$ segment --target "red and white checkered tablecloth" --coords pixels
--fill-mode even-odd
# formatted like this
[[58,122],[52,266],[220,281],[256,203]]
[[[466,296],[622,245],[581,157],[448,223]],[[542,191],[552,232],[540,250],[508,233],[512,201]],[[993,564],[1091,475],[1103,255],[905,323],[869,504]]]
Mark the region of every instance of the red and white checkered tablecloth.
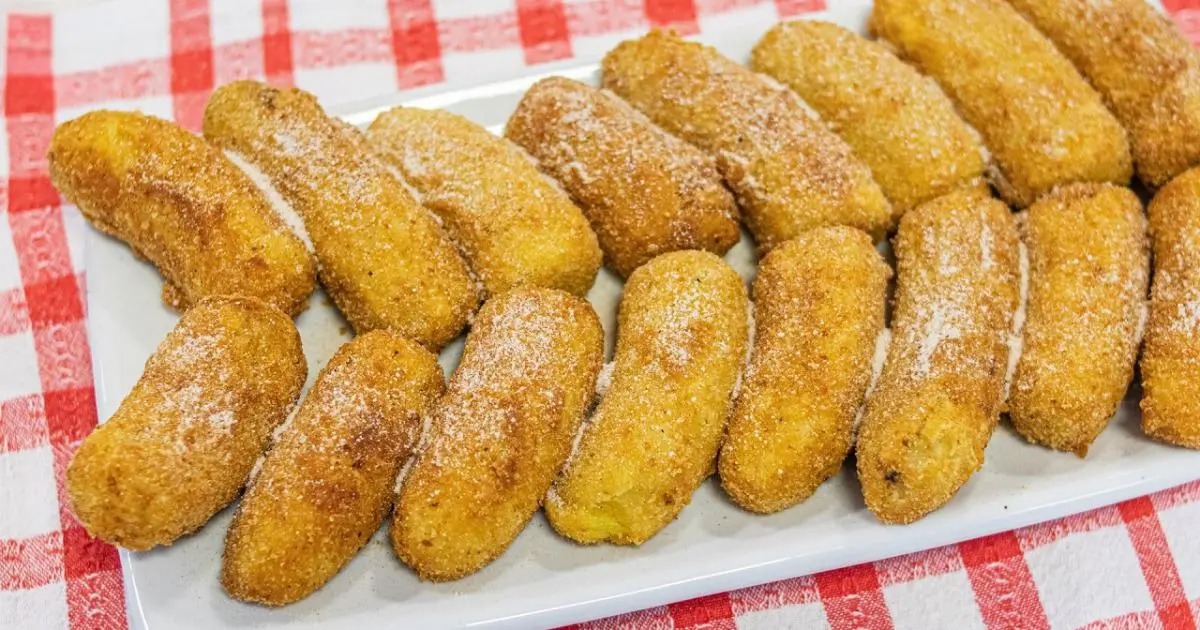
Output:
[[[112,547],[88,537],[66,507],[62,482],[71,453],[97,422],[83,295],[82,241],[86,226],[75,209],[63,204],[47,178],[45,154],[55,124],[97,107],[140,109],[198,129],[207,94],[217,85],[243,77],[298,84],[328,103],[347,102],[441,82],[462,85],[522,72],[529,65],[573,57],[597,57],[619,40],[653,25],[672,25],[688,33],[716,27],[727,18],[766,27],[777,19],[823,8],[825,0],[374,0],[335,3],[306,0],[110,0],[44,14],[7,14],[0,39],[3,122],[0,133],[0,349],[0,628],[125,628],[127,623],[118,555]],[[1195,628],[1200,617],[1200,481],[1074,517],[912,555],[693,600],[586,624],[582,628],[1048,628]],[[1200,40],[1200,0],[1166,0],[1167,8],[1194,40]]]

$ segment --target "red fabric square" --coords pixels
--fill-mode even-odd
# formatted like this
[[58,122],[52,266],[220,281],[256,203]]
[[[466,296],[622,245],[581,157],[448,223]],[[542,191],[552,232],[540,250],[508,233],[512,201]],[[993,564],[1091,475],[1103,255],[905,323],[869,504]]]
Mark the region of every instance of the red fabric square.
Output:
[[44,412],[49,440],[54,446],[77,442],[86,437],[97,423],[96,399],[92,388],[47,391],[44,395]]
[[84,313],[80,288],[76,282],[76,278],[74,274],[49,280],[25,285],[24,292],[30,321],[34,327],[70,322],[81,321],[84,317]]
[[682,32],[690,33],[698,31],[697,18],[697,13],[694,0],[651,0],[646,3],[645,9],[646,17],[652,26],[660,27],[673,26]]
[[570,57],[572,53],[571,43],[564,9],[561,0],[517,0],[518,26],[527,64],[541,63]]
[[867,563],[820,573],[815,576],[820,594],[823,599],[846,596],[879,589],[879,583],[877,574],[873,565]]
[[12,116],[33,113],[49,114],[54,112],[55,107],[54,96],[54,82],[51,75],[37,76],[22,76],[9,74],[5,83],[5,115]]
[[777,11],[780,17],[789,17],[801,14],[822,11],[827,8],[826,0],[776,0]]
[[9,202],[8,211],[15,213],[30,210],[43,209],[57,206],[61,198],[47,175],[40,173],[32,176],[14,177],[9,180]]
[[668,605],[668,611],[676,629],[732,630],[736,627],[728,593],[720,593]]
[[118,553],[115,548],[100,540],[92,537],[81,527],[68,527],[63,532],[63,563],[65,576],[69,579],[110,570],[119,570],[120,565]]
[[42,396],[34,394],[0,402],[0,453],[28,449],[44,445],[49,441]]
[[964,542],[958,545],[965,567],[976,567],[990,563],[999,562],[1010,558],[1022,556],[1022,550],[1014,534],[1009,531]]
[[91,389],[93,381],[90,353],[84,322],[66,323],[34,329],[34,340],[43,392],[48,392],[72,389]]

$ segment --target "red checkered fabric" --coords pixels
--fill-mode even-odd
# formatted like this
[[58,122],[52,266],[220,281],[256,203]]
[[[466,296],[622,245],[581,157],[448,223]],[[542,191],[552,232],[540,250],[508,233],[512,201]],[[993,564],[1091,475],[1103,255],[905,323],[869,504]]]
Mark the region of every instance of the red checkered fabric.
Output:
[[[327,103],[351,101],[437,83],[464,85],[521,73],[527,65],[575,57],[595,58],[619,40],[651,26],[671,25],[689,34],[716,27],[726,18],[765,27],[781,17],[822,9],[825,0],[376,0],[332,3],[310,0],[109,0],[47,14],[8,14],[0,38],[4,122],[0,133],[0,384],[0,628],[123,628],[127,625],[118,555],[112,547],[90,538],[65,507],[62,478],[72,452],[97,421],[83,297],[82,238],[87,228],[74,208],[63,205],[47,176],[45,154],[55,124],[97,107],[136,108],[198,129],[206,97],[216,84],[253,76],[309,89]],[[1195,628],[1200,612],[1200,490],[1199,482],[1073,517],[904,557],[784,581],[582,624],[580,628],[1079,628]],[[1195,41],[1200,41],[1200,0],[1165,0],[1166,7]]]

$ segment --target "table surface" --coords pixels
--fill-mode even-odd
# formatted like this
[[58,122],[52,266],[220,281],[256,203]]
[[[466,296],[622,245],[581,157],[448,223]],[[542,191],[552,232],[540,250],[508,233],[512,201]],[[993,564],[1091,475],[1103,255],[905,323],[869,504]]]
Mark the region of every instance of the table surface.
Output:
[[[66,507],[62,478],[71,454],[97,421],[83,294],[82,241],[87,227],[74,208],[63,203],[46,176],[45,151],[55,124],[96,108],[140,109],[197,130],[206,97],[214,86],[239,78],[258,78],[307,88],[327,103],[349,102],[436,84],[464,86],[526,73],[529,66],[571,58],[596,58],[618,41],[652,26],[670,25],[686,33],[732,25],[765,28],[777,20],[823,9],[823,0],[485,0],[378,0],[337,3],[297,0],[19,0],[0,3],[5,22],[0,41],[4,124],[0,132],[0,196],[4,201],[0,227],[0,626],[19,628],[125,628],[127,623],[119,563],[115,549],[88,536]],[[1200,615],[1200,482],[1080,515],[927,552],[712,596],[583,625],[596,628],[957,627],[1137,627],[1194,628]],[[1166,9],[1194,40],[1200,33],[1200,0],[1166,0]]]

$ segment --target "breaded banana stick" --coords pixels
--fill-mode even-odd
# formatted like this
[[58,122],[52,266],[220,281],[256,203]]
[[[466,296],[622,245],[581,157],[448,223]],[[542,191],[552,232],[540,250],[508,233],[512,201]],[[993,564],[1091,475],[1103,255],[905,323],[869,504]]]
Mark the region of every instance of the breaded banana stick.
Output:
[[1144,214],[1140,201],[1132,191],[1109,184],[1075,184],[1056,189],[1029,208],[1022,230],[1029,255],[1029,293],[1021,356],[1017,364],[1009,403],[1009,415],[1016,429],[1031,442],[1085,456],[1089,446],[1115,412],[1132,379],[1149,273],[1149,252]]
[[1144,395],[1141,402],[1143,431],[1156,440],[1200,450],[1200,344],[1200,167],[1182,173],[1161,189],[1149,204],[1148,210],[1153,252],[1154,272],[1149,315],[1140,367]]
[[893,210],[866,166],[853,154],[849,146],[808,113],[795,94],[770,79],[746,69],[707,46],[682,40],[676,34],[655,30],[641,38],[624,42],[608,53],[602,63],[604,85],[647,115],[653,122],[710,154],[742,207],[747,225],[764,251],[815,226],[845,224],[879,235],[894,226]]
[[878,0],[873,6],[871,29],[896,48],[901,56],[938,81],[968,123],[980,132],[995,164],[991,182],[1007,201],[1022,208],[1058,185],[1076,182],[1102,182],[1127,183],[1131,175],[1131,159],[1125,133],[1098,95],[1056,47],[1002,0]]
[[450,235],[463,249],[468,261],[490,295],[497,295],[514,287],[527,285],[559,289],[584,296],[592,285],[601,262],[601,251],[586,218],[565,193],[545,180],[525,154],[510,143],[461,116],[440,110],[398,107],[380,114],[369,128],[368,137],[377,154],[395,169],[420,193],[422,203],[442,218]]
[[291,233],[250,179],[220,151],[171,122],[136,112],[94,111],[57,127],[48,154],[52,182],[96,228],[126,242],[136,254],[155,264],[166,280],[162,295],[165,303],[182,311],[205,297],[217,295],[244,295],[258,298],[294,316],[305,308],[316,283],[316,264],[300,239]]
[[396,554],[422,578],[434,581],[456,580],[479,570],[501,555],[533,516],[571,449],[572,442],[594,395],[594,388],[603,358],[603,330],[593,308],[581,298],[556,290],[527,287],[513,290],[488,300],[475,318],[460,364],[451,379],[446,393],[432,410],[430,438],[406,473],[402,473],[390,535]]
[[976,133],[965,124],[940,88],[878,43],[871,42],[835,24],[820,21],[800,20],[776,25],[755,45],[749,67],[772,77],[798,93],[868,166],[888,199],[899,214],[959,187],[982,185],[986,165],[983,148]]
[[1200,55],[1179,31],[1172,21],[1144,0],[1110,0],[1103,2],[1084,0],[1007,0],[1025,17],[1044,33],[1106,99],[1113,111],[1129,133],[1133,157],[1140,178],[1151,186],[1159,187],[1182,171],[1200,162],[1200,99],[1184,97],[1187,92],[1195,93]]
[[997,422],[1008,353],[1007,336],[1019,299],[1019,256],[1016,223],[1007,206],[979,192],[964,191],[949,194],[920,206],[904,216],[894,242],[898,263],[898,280],[890,348],[875,390],[868,398],[856,446],[858,474],[868,508],[884,523],[909,523],[946,503],[983,463],[984,450]]
[[111,418],[85,438],[67,469],[67,489],[75,514],[91,535],[127,549],[142,550],[171,543],[203,526],[214,514],[233,500],[246,482],[255,461],[266,448],[275,427],[283,422],[298,397],[308,372],[296,327],[283,313],[252,297],[213,297],[204,299],[188,310],[146,363],[145,372]]
[[355,338],[337,351],[324,368],[293,419],[284,428],[240,504],[226,538],[221,579],[226,591],[234,598],[278,607],[302,599],[323,586],[355,555],[382,523],[391,505],[397,474],[416,446],[422,430],[422,419],[444,389],[443,374],[436,356],[414,342],[387,331],[377,330]]
[[802,502],[839,470],[852,445],[853,421],[870,380],[877,337],[884,327],[887,285],[891,272],[867,234],[846,226],[815,229],[777,247],[762,260],[754,284],[756,332],[750,363],[728,427],[718,466],[722,485],[734,502],[753,512],[772,513]]
[[742,279],[720,258],[708,252],[686,251],[665,254],[636,269],[627,282],[619,313],[619,334],[611,383],[590,422],[585,427],[577,449],[546,500],[545,511],[555,531],[580,543],[642,544],[675,519],[704,479],[712,473],[748,342],[748,301]]
[[687,249],[703,249],[723,256],[740,238],[736,202],[723,184],[712,159],[694,147],[662,131],[641,114],[607,90],[600,90],[565,78],[553,77],[537,82],[525,94],[506,126],[506,136],[534,156],[547,173],[559,181],[580,205],[595,231],[610,266],[623,277],[658,254]]
[[460,332],[479,301],[467,266],[432,216],[372,154],[358,131],[328,117],[312,95],[294,88],[283,91],[254,81],[236,81],[214,91],[204,115],[204,136],[219,147],[235,152],[262,171],[303,220],[320,262],[320,279],[334,301],[358,334],[378,328],[390,329],[437,351]]

